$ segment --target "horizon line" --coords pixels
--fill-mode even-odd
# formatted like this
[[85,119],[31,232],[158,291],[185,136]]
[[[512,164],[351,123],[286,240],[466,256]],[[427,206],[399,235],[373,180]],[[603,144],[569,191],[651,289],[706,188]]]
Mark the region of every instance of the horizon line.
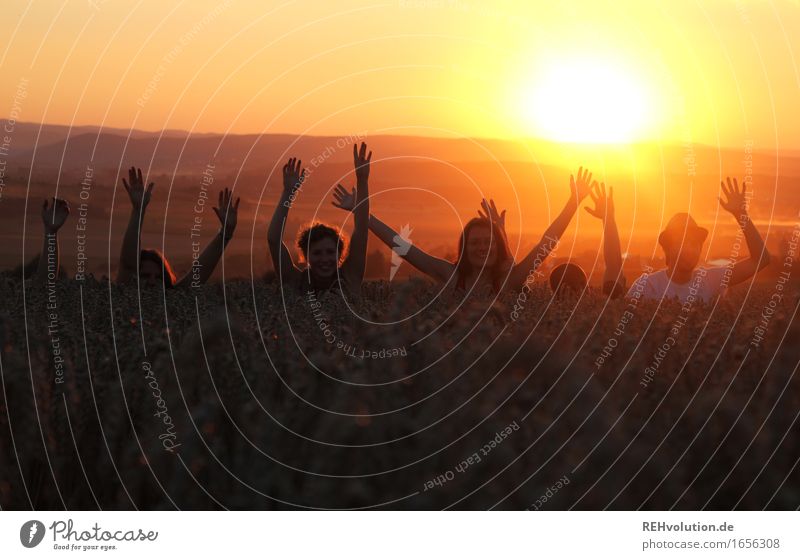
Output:
[[[20,125],[46,126],[61,127],[72,129],[87,128],[93,128],[104,134],[112,134],[116,131],[132,133],[136,132],[156,136],[162,136],[166,134],[179,134],[189,136],[216,136],[220,137],[239,136],[286,136],[316,138],[339,138],[343,135],[329,134],[299,134],[295,132],[236,132],[226,133],[218,131],[191,131],[180,128],[166,128],[158,130],[150,130],[138,128],[127,128],[116,126],[106,126],[95,124],[67,124],[51,122],[27,121],[14,120],[15,124]],[[667,141],[655,139],[646,139],[625,143],[590,143],[561,141],[532,136],[462,136],[456,137],[431,134],[401,134],[379,133],[372,136],[418,138],[446,140],[482,140],[500,142],[529,142],[590,148],[604,147],[615,148],[627,146],[657,145],[680,146],[686,142],[680,140]],[[754,152],[800,152],[800,144],[796,147],[779,148],[774,146],[753,149]],[[740,145],[717,145],[700,142],[691,142],[692,146],[727,150],[740,149]],[[7,121],[12,120],[8,116],[0,117],[0,121]]]

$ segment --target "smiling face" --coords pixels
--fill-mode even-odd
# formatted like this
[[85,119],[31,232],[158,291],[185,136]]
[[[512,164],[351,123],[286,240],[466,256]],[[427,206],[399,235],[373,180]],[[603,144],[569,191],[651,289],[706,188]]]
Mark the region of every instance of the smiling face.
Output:
[[314,275],[323,278],[328,278],[337,273],[339,255],[338,252],[338,245],[336,241],[328,236],[310,244],[306,258],[309,268]]
[[469,264],[475,269],[479,269],[483,267],[489,268],[494,265],[497,257],[497,239],[494,238],[490,227],[481,225],[471,227],[467,235],[465,251]]

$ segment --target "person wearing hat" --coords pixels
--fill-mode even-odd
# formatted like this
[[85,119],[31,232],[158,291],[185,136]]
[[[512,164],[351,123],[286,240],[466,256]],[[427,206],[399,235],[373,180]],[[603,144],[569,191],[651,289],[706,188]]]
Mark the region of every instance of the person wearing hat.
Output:
[[677,298],[684,303],[696,300],[707,301],[724,293],[726,288],[747,280],[769,264],[770,256],[761,237],[747,213],[746,185],[743,181],[741,190],[736,179],[728,179],[721,184],[726,200],[719,198],[721,206],[735,217],[743,231],[750,256],[724,267],[697,267],[708,230],[699,226],[688,213],[678,213],[671,218],[658,240],[665,254],[667,268],[650,274],[644,273],[631,285],[627,297],[668,298]]

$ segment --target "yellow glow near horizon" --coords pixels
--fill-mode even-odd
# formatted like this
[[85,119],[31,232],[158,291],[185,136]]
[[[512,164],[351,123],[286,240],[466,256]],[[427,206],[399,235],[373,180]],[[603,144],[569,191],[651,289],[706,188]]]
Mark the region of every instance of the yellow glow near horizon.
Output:
[[646,89],[638,82],[634,73],[609,61],[588,56],[584,58],[577,57],[552,63],[532,83],[530,91],[525,92],[520,110],[533,125],[535,135],[556,141],[595,144],[626,143],[641,139],[653,121],[654,104],[647,98]]
[[210,0],[167,2],[156,0],[69,2],[69,9],[54,10],[51,2],[5,0],[6,43],[0,50],[4,80],[0,82],[0,118],[8,117],[20,82],[30,80],[18,118],[30,122],[94,125],[145,130],[180,129],[214,133],[276,133],[344,136],[358,132],[548,140],[558,143],[578,142],[586,146],[602,143],[610,150],[631,142],[701,143],[740,148],[749,140],[762,149],[800,149],[797,103],[800,21],[796,2],[736,2],[732,0],[652,2],[638,0],[549,2],[527,0],[436,2],[421,0],[377,3],[364,0],[277,2]]

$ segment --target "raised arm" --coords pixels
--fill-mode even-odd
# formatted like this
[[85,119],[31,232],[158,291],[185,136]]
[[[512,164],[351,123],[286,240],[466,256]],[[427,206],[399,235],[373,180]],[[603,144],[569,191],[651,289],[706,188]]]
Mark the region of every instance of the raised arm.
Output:
[[594,182],[590,194],[595,208],[585,207],[586,211],[603,222],[603,232],[605,269],[603,279],[603,288],[611,286],[612,293],[619,291],[614,289],[617,285],[625,286],[625,279],[622,273],[622,263],[621,246],[617,226],[615,220],[615,210],[613,198],[613,186],[606,192],[605,184]]
[[[348,256],[342,267],[342,272],[351,286],[356,286],[361,284],[366,266],[366,257],[369,228],[369,199],[368,182],[372,152],[367,155],[367,145],[362,142],[360,149],[354,143],[353,154],[357,185],[355,192],[351,191],[351,195],[355,194],[355,205],[352,211],[354,218],[354,229],[351,238]],[[337,185],[337,191],[344,188],[340,185]]]
[[130,167],[129,172],[129,183],[122,179],[123,184],[131,202],[132,207],[128,225],[123,238],[117,281],[121,283],[128,281],[138,275],[141,227],[154,185],[152,181],[145,189],[141,169]]
[[283,167],[283,189],[268,229],[268,244],[275,273],[280,274],[282,282],[294,283],[298,280],[301,273],[292,260],[289,252],[283,241],[283,234],[290,207],[297,193],[301,189],[306,176],[306,170],[302,169],[301,161],[291,157]]
[[219,192],[218,201],[218,207],[212,207],[221,224],[221,228],[215,237],[209,243],[191,268],[178,283],[178,287],[198,287],[203,284],[209,279],[222,256],[226,247],[234,233],[237,224],[239,200],[238,196],[234,204],[232,200],[232,192],[227,189]]
[[553,222],[547,229],[539,243],[518,263],[512,269],[509,279],[510,285],[522,287],[526,283],[529,276],[536,270],[555,247],[568,226],[580,203],[590,193],[592,175],[588,170],[584,171],[582,167],[578,170],[577,179],[570,175],[571,196],[563,209]]
[[65,222],[70,212],[69,204],[66,200],[53,198],[52,205],[48,207],[48,200],[44,201],[41,213],[44,226],[44,241],[38,264],[34,278],[34,282],[40,284],[48,284],[48,275],[52,272],[54,280],[58,278],[60,266],[59,256],[58,231]]
[[728,285],[735,285],[748,279],[769,264],[770,257],[763,240],[749,216],[747,206],[746,185],[744,180],[740,190],[737,179],[727,178],[727,184],[722,181],[721,186],[726,199],[719,198],[722,207],[734,216],[742,230],[748,247],[749,257],[734,263]]
[[[409,241],[370,213],[369,218],[369,228],[380,240],[413,266],[422,272],[441,282],[446,282],[454,271],[454,265],[448,261],[432,256],[417,248]],[[338,208],[351,212],[355,206],[355,194],[338,185],[334,193],[334,200],[332,204]]]

